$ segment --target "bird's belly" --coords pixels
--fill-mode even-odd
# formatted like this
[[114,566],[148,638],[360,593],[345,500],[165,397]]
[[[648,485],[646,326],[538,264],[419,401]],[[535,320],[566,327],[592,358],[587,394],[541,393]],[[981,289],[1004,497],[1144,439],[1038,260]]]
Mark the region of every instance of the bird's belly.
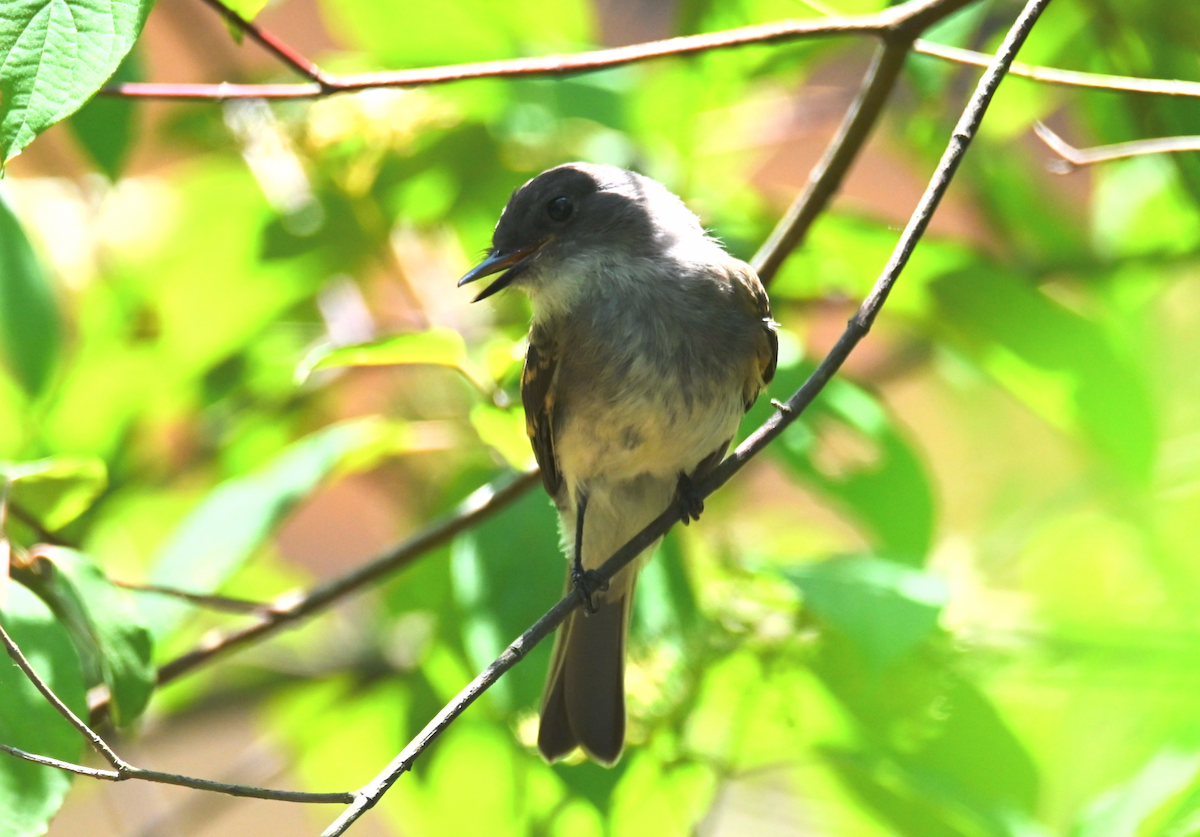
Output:
[[575,484],[582,483],[598,488],[604,483],[622,482],[644,475],[674,479],[682,472],[691,473],[700,462],[734,435],[743,411],[740,395],[727,392],[707,398],[694,398],[687,402],[676,394],[624,399],[578,405],[556,431],[555,448],[561,470],[574,494]]

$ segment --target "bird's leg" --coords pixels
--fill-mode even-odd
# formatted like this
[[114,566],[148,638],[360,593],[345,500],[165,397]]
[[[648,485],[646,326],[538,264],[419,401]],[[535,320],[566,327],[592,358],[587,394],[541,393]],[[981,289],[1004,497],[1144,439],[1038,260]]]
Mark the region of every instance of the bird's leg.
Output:
[[678,499],[682,508],[681,520],[684,525],[689,524],[691,520],[698,520],[704,509],[704,498],[693,479],[685,472],[679,472],[676,491]]
[[584,522],[588,496],[580,490],[577,497],[575,545],[571,574],[572,584],[581,594],[586,604],[588,613],[596,613],[598,609],[592,598],[593,593],[607,589],[607,583],[601,583],[596,580],[596,570],[584,570],[582,563],[582,550],[584,527]]

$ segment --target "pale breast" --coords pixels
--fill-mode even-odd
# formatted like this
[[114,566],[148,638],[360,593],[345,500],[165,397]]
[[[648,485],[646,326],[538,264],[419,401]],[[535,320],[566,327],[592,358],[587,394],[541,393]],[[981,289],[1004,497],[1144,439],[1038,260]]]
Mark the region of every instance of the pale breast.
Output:
[[633,282],[610,276],[563,325],[554,421],[554,445],[560,468],[570,487],[579,482],[627,480],[642,474],[673,478],[681,472],[691,473],[698,463],[734,436],[744,408],[743,395],[746,381],[755,371],[754,330],[762,327],[719,281],[683,276]]

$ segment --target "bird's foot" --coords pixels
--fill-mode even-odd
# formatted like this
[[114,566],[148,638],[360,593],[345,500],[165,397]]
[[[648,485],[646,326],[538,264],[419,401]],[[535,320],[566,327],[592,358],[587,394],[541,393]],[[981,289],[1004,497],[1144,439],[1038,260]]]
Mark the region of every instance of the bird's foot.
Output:
[[700,516],[704,510],[704,497],[693,480],[686,473],[680,472],[677,484],[677,495],[682,508],[681,517],[682,522],[686,525],[692,520],[699,520]]
[[572,584],[582,597],[586,607],[587,613],[592,614],[597,613],[598,607],[593,599],[594,594],[607,591],[609,587],[609,582],[600,580],[596,570],[584,570],[580,567],[573,567],[571,573]]

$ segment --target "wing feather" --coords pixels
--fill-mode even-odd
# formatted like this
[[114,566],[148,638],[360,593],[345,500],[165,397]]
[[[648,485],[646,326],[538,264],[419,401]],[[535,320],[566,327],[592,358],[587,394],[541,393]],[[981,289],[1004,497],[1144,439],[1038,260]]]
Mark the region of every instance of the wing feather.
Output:
[[776,371],[779,350],[777,329],[779,325],[772,320],[769,299],[765,289],[751,266],[739,262],[732,275],[736,295],[743,306],[758,321],[759,329],[755,334],[754,343],[756,364],[746,383],[743,392],[744,408],[748,411],[758,396],[772,380]]
[[557,498],[563,484],[554,449],[552,420],[554,413],[554,382],[558,367],[558,357],[557,346],[535,330],[531,330],[521,381],[521,390],[526,419],[526,429],[538,464],[546,491],[553,498]]

